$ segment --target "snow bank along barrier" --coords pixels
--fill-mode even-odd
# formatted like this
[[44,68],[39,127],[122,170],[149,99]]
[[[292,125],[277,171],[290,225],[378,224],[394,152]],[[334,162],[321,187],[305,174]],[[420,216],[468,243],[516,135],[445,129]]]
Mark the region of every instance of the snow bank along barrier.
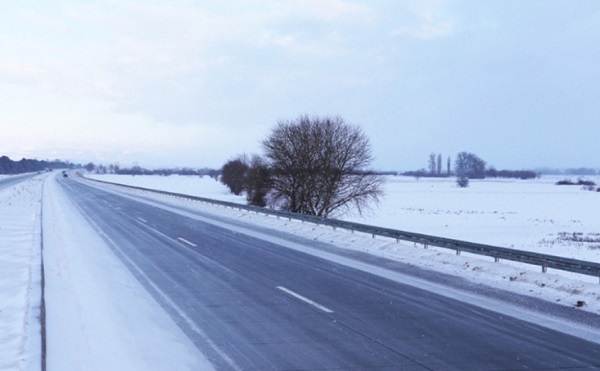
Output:
[[548,268],[593,276],[600,278],[600,263],[596,263],[549,255],[470,242],[380,227],[363,224],[277,210],[194,196],[115,183],[86,178],[92,181],[160,194],[193,200],[236,209],[284,218],[298,220],[315,224],[329,226],[335,230],[337,228],[369,234],[373,237],[380,236],[395,239],[397,243],[401,240],[421,244],[426,248],[433,246],[455,250],[457,255],[463,252],[493,257],[497,263],[502,259],[534,265],[541,266],[542,272],[546,273]]

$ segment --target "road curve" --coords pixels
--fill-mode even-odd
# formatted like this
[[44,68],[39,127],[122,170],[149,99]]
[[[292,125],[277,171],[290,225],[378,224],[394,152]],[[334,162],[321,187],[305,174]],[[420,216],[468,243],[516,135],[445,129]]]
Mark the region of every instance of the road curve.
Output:
[[230,229],[224,228],[90,186],[69,178],[58,180],[84,216],[104,238],[113,250],[198,347],[218,369],[303,369],[478,370],[600,368],[600,345],[465,303],[306,254]]

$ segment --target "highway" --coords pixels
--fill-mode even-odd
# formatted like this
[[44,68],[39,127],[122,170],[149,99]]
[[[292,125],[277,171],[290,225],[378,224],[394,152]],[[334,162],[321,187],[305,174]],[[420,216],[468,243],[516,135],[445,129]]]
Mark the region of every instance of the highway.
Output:
[[[113,250],[217,369],[268,370],[360,369],[379,370],[480,370],[600,368],[600,345],[453,299],[281,246],[275,242],[251,236],[233,228],[224,228],[156,204],[144,202],[103,190],[69,178],[60,178],[60,183],[71,199]],[[308,237],[303,243],[312,244]]]

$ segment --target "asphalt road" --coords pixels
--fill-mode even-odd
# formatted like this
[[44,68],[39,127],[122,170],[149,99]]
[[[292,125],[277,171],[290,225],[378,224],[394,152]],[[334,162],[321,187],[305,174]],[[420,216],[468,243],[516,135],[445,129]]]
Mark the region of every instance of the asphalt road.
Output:
[[389,280],[231,230],[82,184],[70,178],[61,179],[62,186],[115,252],[213,364],[219,369],[292,370],[354,369],[427,370],[588,369],[600,368],[600,345],[420,289]]

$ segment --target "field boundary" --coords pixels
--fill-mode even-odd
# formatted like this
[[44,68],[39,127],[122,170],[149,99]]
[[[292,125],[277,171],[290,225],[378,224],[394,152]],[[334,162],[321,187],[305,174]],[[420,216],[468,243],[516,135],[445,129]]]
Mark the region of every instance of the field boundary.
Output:
[[590,262],[550,255],[477,243],[381,227],[370,225],[284,211],[194,196],[104,181],[88,178],[84,178],[91,181],[175,197],[188,199],[205,203],[272,216],[305,222],[332,227],[334,230],[338,228],[370,235],[374,238],[378,236],[394,239],[398,242],[407,241],[427,247],[432,246],[450,249],[455,251],[458,256],[463,252],[492,257],[498,263],[501,259],[534,265],[541,267],[543,273],[546,273],[548,268],[582,274],[600,278],[600,263]]

